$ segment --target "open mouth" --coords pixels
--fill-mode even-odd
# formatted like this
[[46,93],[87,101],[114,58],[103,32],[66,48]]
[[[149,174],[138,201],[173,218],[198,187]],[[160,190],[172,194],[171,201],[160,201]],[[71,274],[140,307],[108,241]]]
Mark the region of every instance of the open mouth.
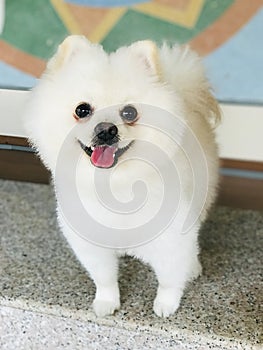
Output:
[[118,143],[111,145],[106,145],[90,146],[92,147],[87,146],[82,142],[79,139],[78,141],[81,147],[84,151],[90,158],[93,165],[100,168],[110,168],[116,165],[118,161],[118,158],[128,150],[134,141],[132,141],[126,146],[122,148],[118,148]]

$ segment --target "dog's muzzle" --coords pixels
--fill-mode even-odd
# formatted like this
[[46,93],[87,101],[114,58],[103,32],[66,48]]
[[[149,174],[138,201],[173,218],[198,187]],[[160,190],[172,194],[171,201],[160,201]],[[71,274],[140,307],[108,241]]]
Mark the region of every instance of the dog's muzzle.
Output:
[[91,142],[91,147],[87,146],[79,140],[78,140],[82,148],[89,156],[93,165],[97,167],[104,168],[109,168],[117,164],[118,158],[129,148],[133,142],[132,140],[126,147],[120,148],[118,146],[119,138],[117,126],[112,123],[104,122],[100,122],[94,129],[94,136]]

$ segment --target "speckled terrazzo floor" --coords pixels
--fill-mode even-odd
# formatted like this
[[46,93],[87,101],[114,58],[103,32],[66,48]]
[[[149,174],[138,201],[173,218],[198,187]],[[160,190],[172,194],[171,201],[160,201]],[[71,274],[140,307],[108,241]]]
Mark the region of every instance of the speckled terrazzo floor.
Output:
[[201,259],[203,266],[203,276],[189,286],[177,315],[164,320],[155,316],[151,310],[156,287],[156,283],[153,273],[139,262],[128,258],[122,260],[120,271],[120,284],[122,300],[121,310],[112,317],[97,320],[90,307],[95,291],[93,284],[68,247],[56,225],[54,196],[50,186],[21,183],[0,180],[0,235],[1,239],[0,256],[0,349],[166,349],[262,349],[263,344],[262,333],[262,287],[263,283],[262,270],[263,213],[218,207],[214,209],[202,230],[200,241],[202,249]]

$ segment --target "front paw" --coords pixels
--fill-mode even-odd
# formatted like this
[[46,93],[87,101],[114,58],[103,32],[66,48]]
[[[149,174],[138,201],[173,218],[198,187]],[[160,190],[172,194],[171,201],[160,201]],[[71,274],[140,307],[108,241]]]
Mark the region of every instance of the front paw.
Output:
[[174,314],[177,309],[178,309],[183,292],[182,289],[174,288],[166,288],[159,285],[156,298],[155,297],[153,309],[156,315],[160,317],[169,317],[170,315]]
[[120,304],[119,300],[105,300],[95,299],[93,303],[93,307],[95,314],[99,317],[103,317],[108,315],[112,315],[114,312],[120,308]]
[[179,306],[179,302],[169,303],[163,300],[161,300],[157,297],[154,301],[154,304],[153,309],[156,315],[160,317],[168,317],[175,313]]

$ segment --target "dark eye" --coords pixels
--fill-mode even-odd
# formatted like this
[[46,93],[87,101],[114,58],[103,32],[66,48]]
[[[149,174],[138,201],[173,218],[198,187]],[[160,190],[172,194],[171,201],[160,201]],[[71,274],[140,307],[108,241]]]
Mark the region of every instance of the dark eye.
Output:
[[76,107],[75,111],[75,115],[77,119],[80,119],[91,116],[93,112],[93,109],[91,105],[87,103],[81,103]]
[[120,115],[124,120],[128,122],[132,122],[135,121],[138,115],[138,113],[135,107],[128,105],[127,105],[120,111]]

